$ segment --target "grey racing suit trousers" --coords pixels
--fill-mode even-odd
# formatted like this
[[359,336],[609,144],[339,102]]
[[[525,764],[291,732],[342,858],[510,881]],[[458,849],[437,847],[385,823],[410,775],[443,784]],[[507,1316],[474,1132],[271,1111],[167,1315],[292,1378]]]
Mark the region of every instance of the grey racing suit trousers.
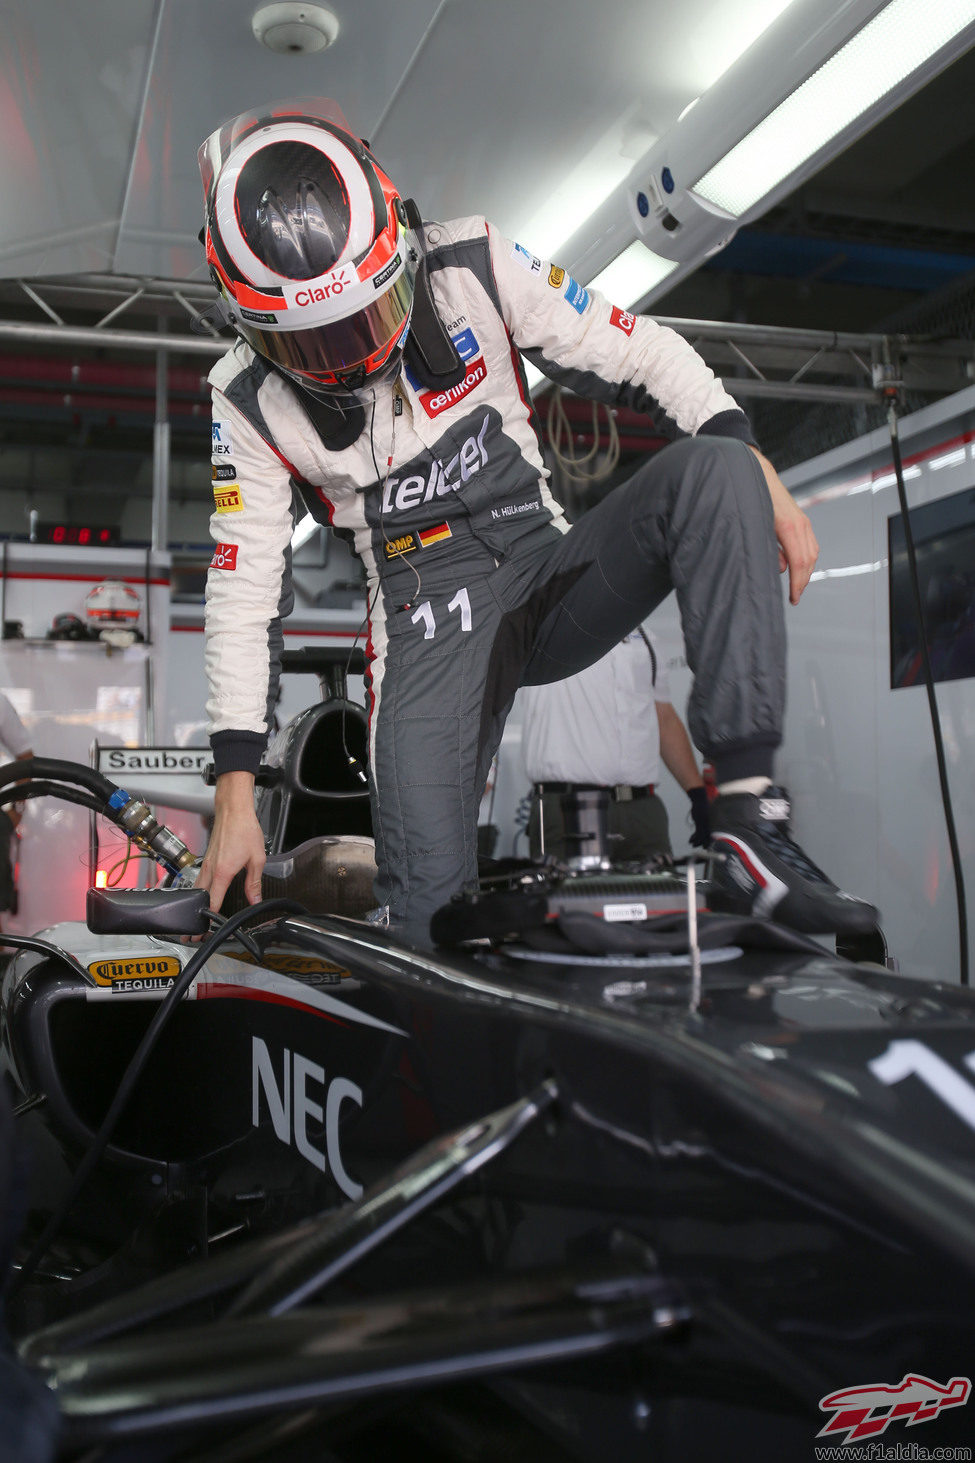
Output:
[[477,877],[477,814],[486,778],[518,686],[561,680],[599,659],[675,590],[693,685],[686,713],[690,734],[699,751],[715,764],[720,779],[771,772],[772,755],[781,738],[785,674],[784,613],[770,495],[755,453],[736,439],[706,436],[677,441],[661,451],[563,533],[551,524],[525,534],[499,553],[497,536],[485,531],[482,562],[468,550],[460,566],[447,553],[419,584],[403,570],[383,584],[389,637],[369,669],[374,692],[372,804],[378,868],[376,895],[392,926],[413,943],[428,944],[430,916]]

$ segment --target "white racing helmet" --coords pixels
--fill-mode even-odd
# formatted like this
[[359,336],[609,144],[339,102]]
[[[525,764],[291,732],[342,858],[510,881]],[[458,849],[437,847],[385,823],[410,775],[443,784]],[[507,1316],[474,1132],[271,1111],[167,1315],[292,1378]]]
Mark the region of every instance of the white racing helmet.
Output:
[[143,638],[138,628],[141,611],[141,599],[136,590],[123,581],[106,580],[95,586],[85,597],[85,612],[89,635],[116,646],[125,647]]
[[329,100],[301,98],[265,106],[232,119],[212,134],[198,151],[206,208],[204,239],[207,261],[233,327],[254,350],[316,394],[342,396],[396,375],[410,323],[419,255],[402,199],[365,144],[355,137],[337,105]]

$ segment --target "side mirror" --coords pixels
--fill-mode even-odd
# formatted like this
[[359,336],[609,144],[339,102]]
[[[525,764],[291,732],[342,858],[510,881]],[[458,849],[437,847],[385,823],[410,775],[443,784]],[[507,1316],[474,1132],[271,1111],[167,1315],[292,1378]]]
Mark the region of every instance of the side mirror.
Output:
[[89,887],[86,904],[86,921],[88,929],[96,934],[117,935],[139,934],[164,936],[205,934],[209,927],[208,914],[209,902],[208,891],[191,889],[113,890]]

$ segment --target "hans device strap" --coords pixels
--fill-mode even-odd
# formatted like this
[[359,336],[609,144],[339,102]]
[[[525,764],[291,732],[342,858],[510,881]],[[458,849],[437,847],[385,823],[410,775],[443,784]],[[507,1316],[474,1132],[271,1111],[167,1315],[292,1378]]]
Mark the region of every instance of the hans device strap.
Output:
[[464,379],[466,367],[436,310],[433,300],[426,266],[422,265],[416,276],[412,319],[404,351],[405,363],[413,377],[427,390],[442,390],[458,384]]

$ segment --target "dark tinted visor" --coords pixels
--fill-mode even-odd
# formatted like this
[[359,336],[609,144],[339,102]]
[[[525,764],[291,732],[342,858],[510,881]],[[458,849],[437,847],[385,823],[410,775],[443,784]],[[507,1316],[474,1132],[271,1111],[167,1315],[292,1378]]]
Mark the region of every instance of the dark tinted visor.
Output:
[[283,368],[312,373],[338,373],[367,362],[388,347],[397,337],[408,318],[413,297],[413,283],[409,273],[405,270],[393,285],[367,307],[344,319],[325,323],[302,330],[286,331],[269,331],[238,317],[234,326],[256,352]]

